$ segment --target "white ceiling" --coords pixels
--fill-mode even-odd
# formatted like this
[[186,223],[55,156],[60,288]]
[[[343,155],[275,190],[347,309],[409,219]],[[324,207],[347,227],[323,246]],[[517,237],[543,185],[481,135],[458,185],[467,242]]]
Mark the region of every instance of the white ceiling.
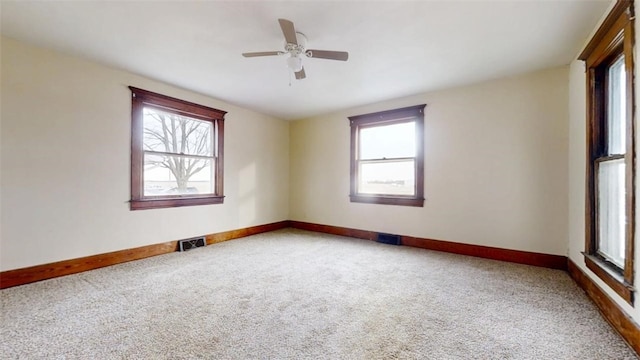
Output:
[[[591,31],[608,7],[610,0],[464,1],[222,1],[103,1],[91,2],[69,1],[2,1],[0,5],[2,35],[88,58],[283,119],[297,119],[373,102],[560,65],[567,64],[575,57]],[[349,51],[350,57],[347,62],[317,59],[303,59],[307,78],[299,81],[290,78],[284,57],[243,58],[240,53],[254,51],[282,50],[284,42],[277,18],[288,18],[308,39],[308,48]]]

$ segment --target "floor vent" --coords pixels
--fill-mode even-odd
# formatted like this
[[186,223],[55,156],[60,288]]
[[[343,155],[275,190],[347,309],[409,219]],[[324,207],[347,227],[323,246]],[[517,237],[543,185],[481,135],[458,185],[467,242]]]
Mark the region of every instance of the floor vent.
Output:
[[393,245],[401,245],[401,237],[398,235],[388,234],[382,233],[378,233],[377,236],[376,241],[380,243],[388,244]]
[[206,241],[204,237],[200,237],[198,238],[189,239],[181,240],[179,242],[179,251],[185,251],[200,247],[202,247],[206,246]]

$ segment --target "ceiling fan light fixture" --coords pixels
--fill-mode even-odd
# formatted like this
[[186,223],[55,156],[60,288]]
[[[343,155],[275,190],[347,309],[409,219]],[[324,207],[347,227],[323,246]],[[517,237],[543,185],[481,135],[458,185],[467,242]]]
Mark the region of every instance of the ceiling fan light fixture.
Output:
[[296,80],[301,80],[306,78],[306,74],[302,62],[302,56],[310,58],[336,60],[343,61],[347,61],[349,56],[347,52],[341,51],[317,50],[307,49],[307,37],[302,33],[296,31],[292,21],[285,19],[278,19],[281,29],[285,39],[284,51],[266,51],[242,53],[242,56],[249,58],[256,57],[281,55],[290,54],[286,60],[287,68],[295,74]]
[[290,70],[294,72],[298,72],[303,69],[302,68],[302,60],[299,56],[295,56],[293,55],[287,59],[287,65]]

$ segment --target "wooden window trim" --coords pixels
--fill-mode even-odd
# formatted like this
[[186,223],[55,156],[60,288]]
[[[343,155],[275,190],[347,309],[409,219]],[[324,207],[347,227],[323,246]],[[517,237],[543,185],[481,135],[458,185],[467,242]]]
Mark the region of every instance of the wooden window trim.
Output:
[[[422,207],[424,206],[424,109],[426,104],[360,115],[349,117],[351,132],[350,165],[350,202],[391,205]],[[357,139],[360,128],[388,124],[401,123],[411,121],[415,121],[416,127],[416,155],[415,159],[416,165],[416,194],[413,196],[391,195],[361,194],[357,192],[358,176],[358,146]]]
[[633,301],[634,287],[628,284],[620,273],[614,270],[611,266],[607,266],[605,262],[600,258],[596,256],[584,253],[585,263],[588,268],[608,285],[616,293],[632,305]]
[[[587,143],[585,237],[585,264],[593,273],[604,281],[610,288],[631,305],[634,305],[634,254],[635,220],[635,117],[634,60],[633,56],[634,38],[634,14],[633,1],[625,0],[618,1],[578,59],[585,61],[587,74]],[[625,267],[621,270],[597,255],[597,168],[596,163],[616,156],[607,156],[602,146],[597,146],[602,140],[605,117],[605,86],[601,80],[604,78],[603,67],[622,54],[625,56],[627,106],[626,111],[626,147],[624,156],[626,172],[625,184],[626,194],[626,214],[627,222],[625,232]]]
[[[132,93],[132,120],[131,143],[131,191],[130,210],[137,210],[200,205],[219,204],[224,202],[223,188],[224,150],[224,117],[227,112],[133,87],[129,87]],[[153,107],[165,111],[212,122],[214,127],[214,152],[216,156],[215,167],[215,193],[209,194],[187,195],[144,196],[144,189],[143,171],[144,167],[143,152],[143,106]]]

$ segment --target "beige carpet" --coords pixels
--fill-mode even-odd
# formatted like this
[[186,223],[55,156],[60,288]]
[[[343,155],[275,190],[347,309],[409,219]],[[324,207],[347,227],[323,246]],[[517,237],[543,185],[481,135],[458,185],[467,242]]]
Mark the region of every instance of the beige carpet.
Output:
[[602,318],[592,303],[564,272],[321,234],[287,229],[223,243],[183,253],[175,253],[1,291],[2,315],[0,357],[4,359],[543,359],[635,359],[634,354]]

